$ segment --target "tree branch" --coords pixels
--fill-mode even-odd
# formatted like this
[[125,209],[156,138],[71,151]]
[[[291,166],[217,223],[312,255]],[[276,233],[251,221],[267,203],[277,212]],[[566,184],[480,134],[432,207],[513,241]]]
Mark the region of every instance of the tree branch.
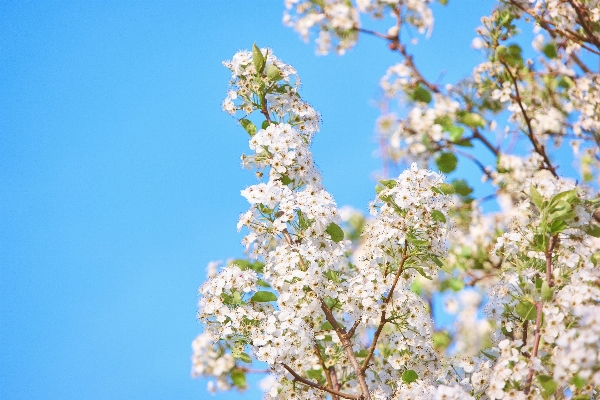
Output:
[[293,376],[295,381],[297,381],[314,388],[322,390],[334,395],[345,398],[350,399],[361,399],[362,396],[349,394],[332,389],[326,387],[320,384],[316,383],[304,378],[299,375],[288,366],[285,364],[281,365]]
[[400,276],[402,274],[404,265],[409,256],[406,253],[406,247],[404,247],[403,252],[403,256],[400,262],[397,273],[396,273],[393,284],[386,298],[384,299],[382,312],[379,325],[374,335],[372,343],[369,349],[368,355],[363,362],[361,370],[365,372],[375,351],[378,340],[382,330],[387,321],[385,308],[391,299]]

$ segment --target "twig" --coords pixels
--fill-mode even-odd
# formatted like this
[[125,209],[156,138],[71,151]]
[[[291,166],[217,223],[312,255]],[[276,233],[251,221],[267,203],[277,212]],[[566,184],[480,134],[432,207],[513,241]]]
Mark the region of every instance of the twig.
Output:
[[515,89],[515,98],[520,109],[527,126],[527,130],[526,135],[530,140],[533,146],[535,151],[543,158],[546,165],[546,169],[552,173],[554,177],[558,177],[556,171],[556,167],[553,167],[551,162],[548,157],[546,153],[543,145],[539,144],[535,136],[531,123],[531,119],[528,115],[526,111],[522,102],[522,98],[520,94],[516,77],[512,73],[509,66],[501,59],[501,62],[512,81]]
[[403,271],[404,264],[409,257],[406,253],[406,246],[403,250],[403,256],[401,260],[392,286],[389,292],[382,305],[383,310],[381,315],[380,322],[376,331],[374,335],[372,343],[367,356],[363,362],[361,370],[364,372],[367,368],[375,350],[379,336],[383,328],[387,321],[385,308],[391,299],[398,281]]
[[288,366],[285,364],[281,364],[294,378],[294,380],[303,383],[307,385],[327,392],[337,396],[349,399],[361,399],[362,396],[349,394],[333,389],[328,388],[320,384],[316,383],[304,378],[299,375]]
[[[542,312],[542,307],[543,305],[541,301],[536,304],[536,312],[537,310],[536,319],[534,342],[532,353],[532,358],[537,357],[539,345],[541,334],[540,330],[541,326]],[[531,387],[533,376],[534,371],[532,367],[530,367],[529,372],[527,378],[525,382],[525,387],[524,392],[526,395],[529,394]]]

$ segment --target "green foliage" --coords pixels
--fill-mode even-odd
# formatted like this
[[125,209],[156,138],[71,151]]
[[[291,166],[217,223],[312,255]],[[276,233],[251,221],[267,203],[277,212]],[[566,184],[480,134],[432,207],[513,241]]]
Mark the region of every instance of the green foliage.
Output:
[[253,302],[265,302],[276,301],[277,299],[276,295],[274,293],[266,291],[258,291],[251,297],[250,301]]
[[440,171],[444,173],[449,173],[455,170],[456,166],[457,166],[458,160],[454,153],[447,152],[439,155],[436,159],[436,163]]
[[335,243],[339,242],[344,239],[344,233],[342,229],[336,224],[332,222],[329,225],[326,229],[326,231],[331,237],[332,241],[337,242]]
[[242,126],[250,136],[254,136],[256,134],[257,130],[256,126],[249,120],[247,119],[242,119],[241,118],[240,123]]
[[410,369],[405,371],[404,372],[402,375],[402,381],[409,384],[417,380],[418,378],[418,374],[413,370]]
[[247,385],[245,373],[242,370],[238,369],[234,369],[231,373],[231,378],[233,383],[237,388],[242,389],[246,388]]

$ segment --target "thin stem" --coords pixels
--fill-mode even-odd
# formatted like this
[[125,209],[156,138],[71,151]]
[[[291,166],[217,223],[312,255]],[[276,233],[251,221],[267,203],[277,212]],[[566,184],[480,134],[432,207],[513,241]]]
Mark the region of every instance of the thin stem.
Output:
[[550,171],[554,175],[552,176],[559,177],[556,173],[556,167],[553,167],[551,162],[548,157],[545,151],[544,146],[540,144],[534,134],[531,122],[531,119],[527,113],[524,106],[522,102],[522,98],[520,94],[516,77],[512,73],[508,65],[503,61],[501,62],[512,81],[515,89],[515,99],[520,109],[527,126],[527,130],[526,135],[530,140],[533,146],[535,151],[543,158],[546,165],[546,169]]
[[546,279],[550,288],[554,286],[552,279],[552,255],[556,244],[558,239],[556,235],[550,237],[548,249],[545,251],[546,265]]
[[[322,311],[324,312],[326,319],[333,327],[346,352],[348,358],[357,376],[362,395],[362,399],[367,400],[371,400],[369,392],[364,371],[360,367],[352,349],[352,344],[344,329],[337,321],[333,315],[332,311],[322,299],[318,296]],[[283,229],[283,234],[288,244],[292,245],[293,241],[287,229]],[[303,259],[299,257],[302,268],[306,269]]]
[[237,369],[242,371],[246,373],[268,373],[273,372],[269,369],[259,369],[259,370],[247,368],[248,367],[236,367]]
[[335,369],[332,365],[330,368],[329,366],[329,371],[332,381],[334,391],[335,390],[339,391],[340,387],[337,377],[337,374]]
[[305,384],[306,385],[322,390],[337,396],[349,399],[361,399],[362,396],[358,395],[354,395],[338,391],[338,390],[328,388],[322,385],[311,381],[302,377],[285,364],[281,364],[294,378],[294,380]]
[[344,328],[336,320],[331,310],[323,300],[319,298],[322,311],[324,312],[327,320],[333,327],[340,341],[353,368],[356,373],[358,382],[362,392],[363,399],[369,400],[371,399],[366,381],[365,373],[358,363],[352,347],[352,344]]
[[[322,369],[325,374],[327,382],[329,388],[334,389],[336,388],[333,385],[330,370],[326,368],[325,363],[322,356],[319,348],[317,343],[315,341],[314,345],[315,351],[319,360]],[[338,400],[338,396],[336,395],[332,395],[333,399],[334,400]]]
[[494,146],[493,146],[491,142],[481,134],[477,128],[476,127],[473,131],[473,137],[476,138],[482,142],[495,156],[499,156],[499,149]]
[[573,0],[567,0],[569,4],[573,7],[578,17],[580,25],[587,34],[589,39],[590,43],[594,44],[598,48],[600,48],[600,42],[593,32],[590,28],[587,22],[590,21],[589,17],[582,14],[581,9]]
[[409,257],[406,253],[406,246],[403,251],[403,256],[402,258],[392,286],[382,305],[382,312],[379,324],[374,336],[371,346],[370,346],[368,354],[363,362],[361,370],[365,372],[375,351],[378,340],[382,330],[387,321],[385,308],[391,299],[398,281],[403,271],[404,264]]
[[[536,319],[535,332],[533,348],[532,353],[532,358],[537,357],[540,339],[541,337],[541,331],[540,333],[542,314],[542,309],[543,303],[539,301],[536,305],[536,312],[537,310]],[[530,391],[534,372],[533,368],[530,368],[527,378],[525,382],[525,386],[524,393],[527,395]]]

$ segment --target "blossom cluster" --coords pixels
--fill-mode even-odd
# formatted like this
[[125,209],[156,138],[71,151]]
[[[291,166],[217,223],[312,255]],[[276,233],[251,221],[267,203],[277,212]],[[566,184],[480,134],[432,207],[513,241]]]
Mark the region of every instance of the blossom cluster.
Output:
[[[243,166],[254,171],[259,181],[241,191],[250,206],[237,222],[249,259],[232,261],[218,271],[213,267],[208,280],[200,289],[199,317],[207,330],[194,341],[193,374],[214,377],[213,390],[244,389],[248,372],[269,373],[265,399],[490,399],[596,398],[600,392],[600,199],[597,188],[600,119],[600,79],[589,59],[600,51],[598,1],[501,0],[491,14],[483,17],[472,46],[487,57],[462,82],[444,85],[427,80],[402,42],[401,29],[413,25],[421,33],[430,32],[434,22],[428,0],[286,0],[284,20],[307,40],[316,29],[320,54],[333,48],[341,54],[355,45],[360,35],[371,34],[383,40],[404,59],[389,68],[381,81],[386,108],[378,123],[384,161],[409,167],[390,180],[384,171],[367,217],[338,206],[326,188],[309,150],[313,136],[319,129],[319,115],[299,94],[300,80],[293,67],[276,58],[270,48],[241,51],[224,64],[232,73],[231,85],[222,107],[248,132],[250,153],[241,157]],[[454,177],[459,163],[470,163],[480,171],[482,189],[475,190],[465,179],[446,180],[444,173]],[[580,166],[580,179],[567,178],[566,163],[551,152],[568,146],[575,166]],[[395,20],[386,32],[379,32],[363,27],[362,14],[382,20],[387,13]],[[454,322],[441,325],[434,320],[441,297],[446,300],[446,313],[455,315]],[[534,40],[526,49],[518,32],[530,23]],[[495,199],[497,211],[490,212],[485,203]],[[252,360],[260,362],[264,369],[247,367]]]

